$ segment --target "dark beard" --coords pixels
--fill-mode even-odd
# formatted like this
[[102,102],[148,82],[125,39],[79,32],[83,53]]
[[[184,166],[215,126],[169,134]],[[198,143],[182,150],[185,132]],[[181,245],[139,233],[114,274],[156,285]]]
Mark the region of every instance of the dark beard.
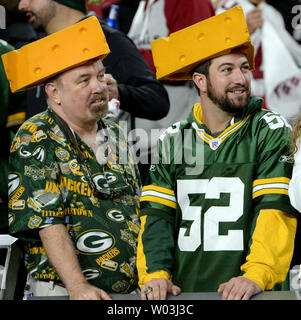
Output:
[[[224,95],[220,97],[218,96],[213,88],[209,79],[207,79],[207,92],[208,98],[222,110],[227,113],[236,115],[242,112],[247,106],[250,95],[250,90],[246,86],[243,88],[247,90],[247,95],[248,96],[239,98],[238,101],[240,103],[236,103],[230,99],[229,98],[227,94],[227,89]],[[235,87],[231,89],[231,90],[235,88]],[[238,87],[241,88],[242,86]]]

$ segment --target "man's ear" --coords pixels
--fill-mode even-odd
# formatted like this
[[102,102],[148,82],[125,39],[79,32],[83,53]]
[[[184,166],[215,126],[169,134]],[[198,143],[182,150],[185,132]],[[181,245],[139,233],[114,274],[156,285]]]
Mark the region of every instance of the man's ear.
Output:
[[202,93],[206,93],[207,91],[207,79],[205,75],[197,72],[196,72],[192,74],[192,79],[197,87],[198,87],[200,91],[200,95]]
[[61,101],[58,87],[58,83],[55,81],[51,81],[47,83],[46,82],[45,89],[48,99],[50,99],[50,101],[54,101],[57,105],[60,105],[61,103]]

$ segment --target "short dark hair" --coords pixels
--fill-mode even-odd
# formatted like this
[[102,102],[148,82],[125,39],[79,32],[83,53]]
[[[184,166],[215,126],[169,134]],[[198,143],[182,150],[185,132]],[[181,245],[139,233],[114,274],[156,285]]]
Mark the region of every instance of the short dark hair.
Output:
[[[209,74],[209,68],[211,64],[212,60],[210,59],[201,63],[191,70],[190,72],[191,78],[195,72],[196,73],[204,74],[208,80]],[[195,87],[199,94],[199,89],[193,81]]]
[[198,65],[190,72],[191,76],[196,72],[197,73],[204,74],[207,78],[209,75],[209,68],[211,64],[212,59],[208,59],[210,60],[207,60],[203,62]]

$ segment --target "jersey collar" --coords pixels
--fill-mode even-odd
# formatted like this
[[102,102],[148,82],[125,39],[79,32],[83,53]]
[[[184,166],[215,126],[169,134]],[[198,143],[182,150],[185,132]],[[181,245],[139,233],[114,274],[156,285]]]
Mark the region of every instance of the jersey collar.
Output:
[[216,150],[227,138],[242,127],[256,110],[261,109],[263,102],[261,98],[255,96],[251,96],[247,107],[245,111],[237,117],[233,117],[226,128],[226,129],[221,132],[215,133],[217,134],[212,134],[202,121],[202,108],[200,103],[195,104],[189,117],[188,120],[192,125],[201,139],[208,144],[212,150]]

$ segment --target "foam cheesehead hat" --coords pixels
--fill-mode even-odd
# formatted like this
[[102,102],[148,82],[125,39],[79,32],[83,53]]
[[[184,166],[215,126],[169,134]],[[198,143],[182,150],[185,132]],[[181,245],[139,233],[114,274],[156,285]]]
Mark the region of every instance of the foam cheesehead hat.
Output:
[[84,13],[88,12],[87,11],[85,0],[52,0],[69,7],[83,12]]
[[41,39],[24,46],[17,50],[11,51],[1,56],[5,70],[7,78],[10,84],[11,91],[14,92],[32,88],[41,85],[54,76],[68,70],[85,63],[89,60],[96,58],[103,60],[110,52],[105,36],[98,20],[95,16],[93,16]]
[[162,80],[176,81],[181,80],[191,80],[190,72],[198,65],[206,60],[230,53],[232,49],[237,48],[246,55],[250,66],[250,70],[254,70],[255,66],[254,53],[254,47],[251,41],[243,11],[242,6],[237,6],[222,13],[199,22],[169,35],[169,37],[157,39],[151,43],[153,59],[156,70],[157,79]]

